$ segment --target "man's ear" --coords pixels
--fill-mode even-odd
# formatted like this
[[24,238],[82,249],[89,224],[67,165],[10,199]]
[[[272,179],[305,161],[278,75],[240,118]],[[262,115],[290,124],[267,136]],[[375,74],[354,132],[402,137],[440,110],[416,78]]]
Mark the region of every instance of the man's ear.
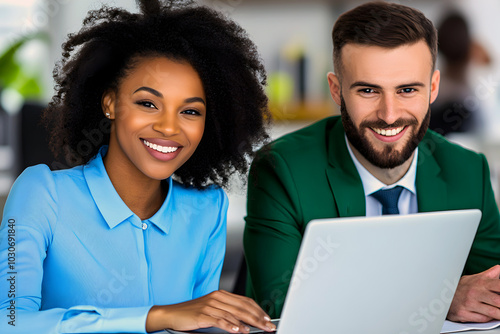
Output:
[[435,70],[432,76],[431,81],[430,101],[430,103],[433,103],[436,99],[438,95],[439,91],[440,76],[440,72],[439,70]]
[[101,104],[102,110],[105,115],[108,119],[114,119],[115,117],[115,107],[116,95],[114,91],[112,90],[107,90],[103,95],[101,100]]
[[339,77],[332,72],[329,72],[327,75],[328,82],[331,96],[336,103],[337,105],[341,106],[341,86]]

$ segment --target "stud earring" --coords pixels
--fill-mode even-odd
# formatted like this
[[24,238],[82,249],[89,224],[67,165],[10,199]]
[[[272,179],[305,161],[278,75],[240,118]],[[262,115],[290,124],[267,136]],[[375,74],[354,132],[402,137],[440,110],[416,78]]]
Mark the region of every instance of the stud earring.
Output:
[[110,113],[108,112],[106,112],[105,115],[107,118],[110,118]]

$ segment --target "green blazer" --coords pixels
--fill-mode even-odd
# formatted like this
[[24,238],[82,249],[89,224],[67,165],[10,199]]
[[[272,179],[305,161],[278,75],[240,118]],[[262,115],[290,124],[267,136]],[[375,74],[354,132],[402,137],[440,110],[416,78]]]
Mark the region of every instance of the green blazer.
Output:
[[[346,147],[341,119],[337,116],[322,120],[308,127],[282,137],[259,151],[250,171],[246,223],[244,235],[244,247],[249,273],[246,293],[257,300],[272,317],[279,317],[305,228],[310,220],[318,218],[365,216],[365,198],[361,180]],[[418,210],[422,212],[477,208],[482,211],[483,216],[464,270],[464,274],[478,273],[500,262],[500,217],[491,186],[489,168],[484,156],[451,143],[436,133],[428,131],[419,146],[416,182]]]

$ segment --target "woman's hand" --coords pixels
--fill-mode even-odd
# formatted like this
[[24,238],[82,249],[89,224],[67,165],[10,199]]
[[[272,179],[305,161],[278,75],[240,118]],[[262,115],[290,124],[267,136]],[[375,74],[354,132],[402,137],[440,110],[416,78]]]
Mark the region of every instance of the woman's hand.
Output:
[[269,316],[250,298],[237,295],[221,290],[219,290],[197,299],[178,304],[159,306],[153,306],[149,311],[146,322],[146,331],[151,332],[161,330],[166,328],[181,331],[186,331],[210,327],[217,327],[229,332],[235,333],[240,332],[244,333],[249,331],[247,324],[261,329],[267,331],[274,331],[277,327],[270,322]]

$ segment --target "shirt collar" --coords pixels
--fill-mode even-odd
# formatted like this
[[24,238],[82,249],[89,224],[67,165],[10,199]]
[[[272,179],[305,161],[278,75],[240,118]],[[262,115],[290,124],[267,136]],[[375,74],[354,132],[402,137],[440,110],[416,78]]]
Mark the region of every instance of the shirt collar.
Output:
[[[103,157],[107,151],[108,146],[102,146],[97,155],[84,166],[84,175],[91,194],[98,208],[107,224],[111,229],[125,221],[130,220],[131,223],[140,229],[142,223],[138,216],[133,213],[123,201],[114,187],[108,175],[103,162]],[[165,233],[169,232],[172,221],[171,219],[165,219],[168,205],[171,201],[172,193],[172,179],[170,177],[165,181],[168,182],[168,194],[161,208],[150,218],[146,220],[152,223]]]
[[365,195],[368,196],[381,189],[387,189],[392,188],[399,185],[403,187],[411,192],[416,195],[416,188],[415,184],[418,154],[418,147],[416,148],[414,156],[410,167],[404,176],[400,180],[395,183],[391,185],[387,185],[382,182],[375,177],[359,162],[353,153],[348,142],[347,136],[344,136],[346,145],[349,153],[361,178]]
[[174,184],[171,176],[164,181],[168,183],[168,192],[163,204],[157,212],[153,216],[146,220],[152,223],[158,227],[162,231],[167,234],[169,233],[172,224],[174,220],[174,216],[173,213],[176,212],[175,208],[175,204],[173,198],[173,194],[175,190],[173,186]]

